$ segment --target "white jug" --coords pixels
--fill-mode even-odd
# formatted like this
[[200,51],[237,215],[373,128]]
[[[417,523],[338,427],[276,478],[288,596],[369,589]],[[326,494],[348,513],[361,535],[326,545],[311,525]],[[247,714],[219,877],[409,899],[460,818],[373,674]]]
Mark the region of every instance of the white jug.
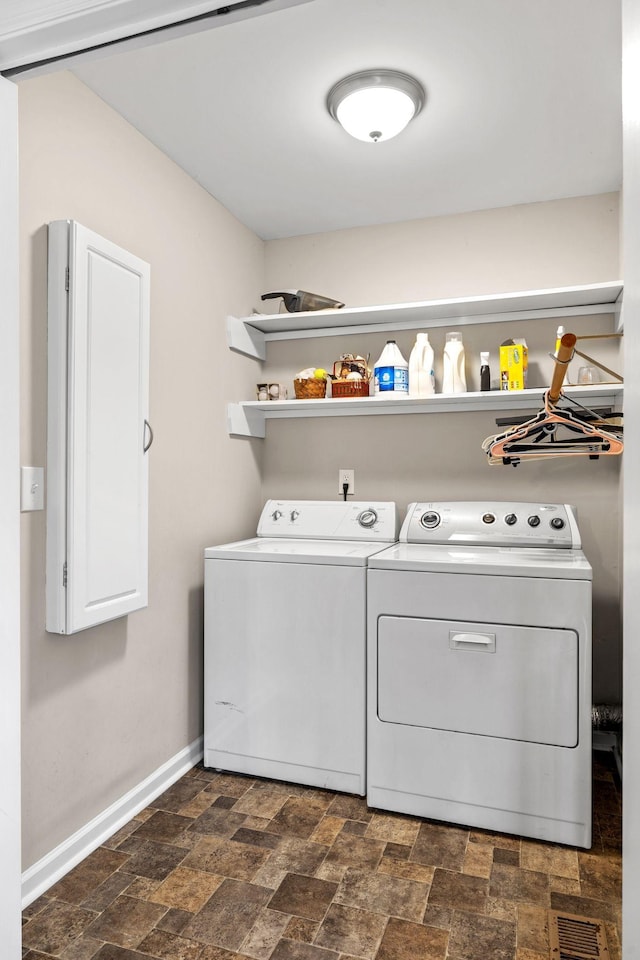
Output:
[[402,355],[394,340],[388,340],[380,357],[374,367],[374,396],[393,399],[400,398],[406,399],[408,394],[408,364]]
[[409,363],[409,397],[414,398],[419,398],[431,395],[435,392],[434,363],[434,352],[427,333],[418,333],[415,344],[411,352]]
[[466,392],[465,355],[461,332],[447,332],[443,360],[444,371],[443,378],[442,393],[459,393]]

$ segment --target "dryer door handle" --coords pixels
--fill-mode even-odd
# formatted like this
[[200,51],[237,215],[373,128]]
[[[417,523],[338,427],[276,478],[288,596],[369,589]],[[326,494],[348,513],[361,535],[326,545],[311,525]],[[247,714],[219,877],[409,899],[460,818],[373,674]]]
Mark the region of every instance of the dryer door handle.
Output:
[[449,636],[449,646],[451,650],[473,649],[479,652],[495,652],[496,644],[496,635],[488,633],[478,633],[450,631]]

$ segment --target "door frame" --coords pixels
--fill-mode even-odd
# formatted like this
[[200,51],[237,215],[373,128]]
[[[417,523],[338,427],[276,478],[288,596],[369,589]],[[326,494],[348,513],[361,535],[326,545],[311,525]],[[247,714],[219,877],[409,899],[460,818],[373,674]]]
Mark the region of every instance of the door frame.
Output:
[[[20,960],[20,944],[12,939],[19,935],[20,907],[20,864],[15,852],[19,833],[20,772],[19,761],[20,730],[18,705],[20,681],[19,656],[19,489],[18,290],[17,153],[12,152],[17,132],[17,91],[9,92],[10,83],[0,77],[0,210],[9,212],[0,221],[0,398],[2,405],[0,432],[3,453],[0,463],[0,638],[0,745],[3,761],[3,776],[0,781],[0,843],[7,854],[0,858],[0,936],[4,938],[5,960]],[[624,463],[625,507],[634,524],[626,523],[624,551],[626,586],[623,665],[625,698],[624,787],[625,816],[624,863],[625,904],[623,908],[625,931],[625,960],[640,958],[640,916],[636,906],[640,883],[640,713],[640,700],[632,686],[640,675],[640,646],[633,641],[640,626],[640,604],[634,594],[640,562],[639,514],[640,450],[632,439]],[[640,386],[634,386],[637,370],[630,361],[640,358],[640,175],[636,172],[640,158],[640,88],[637,51],[640,46],[640,16],[636,0],[623,0],[623,50],[625,185],[623,199],[626,349],[627,356],[626,409],[640,415]],[[71,38],[78,51],[95,37],[85,23],[81,27],[83,0],[74,0],[75,10],[57,18],[58,39]],[[30,20],[26,13],[19,29],[10,37],[12,43],[42,28],[42,19],[34,12]],[[174,20],[182,20],[187,0],[165,0],[163,10],[172,11]],[[112,0],[102,8],[121,6],[125,11],[124,22],[129,24],[135,0]],[[269,10],[310,0],[273,0]],[[22,64],[33,63],[34,56],[24,55]],[[205,5],[211,10],[222,4],[210,2]],[[263,12],[259,6],[249,16]]]
[[8,960],[18,960],[21,948],[20,921],[21,900],[20,803],[20,541],[19,484],[19,353],[18,250],[19,238],[18,203],[18,112],[17,88],[0,76],[0,408],[2,412],[0,419],[0,557],[0,756],[2,760],[2,775],[0,779],[0,936]]
[[622,74],[623,127],[623,179],[621,239],[621,261],[624,279],[625,375],[625,419],[631,426],[626,433],[623,463],[623,511],[620,525],[623,536],[623,695],[624,717],[623,770],[623,915],[624,960],[638,960],[640,956],[640,913],[638,909],[640,886],[640,701],[637,688],[640,671],[640,645],[637,640],[640,629],[640,603],[637,595],[640,572],[640,442],[637,425],[640,414],[640,384],[637,373],[640,360],[640,56],[640,8],[636,0],[622,0],[623,69]]

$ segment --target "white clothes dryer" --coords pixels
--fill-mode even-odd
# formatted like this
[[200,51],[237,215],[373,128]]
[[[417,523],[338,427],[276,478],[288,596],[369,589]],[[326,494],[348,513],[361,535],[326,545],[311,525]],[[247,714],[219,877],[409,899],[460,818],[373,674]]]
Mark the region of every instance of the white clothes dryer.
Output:
[[268,500],[262,512],[256,538],[205,549],[205,659],[204,766],[360,794],[365,794],[366,576],[368,558],[397,539],[396,504],[389,502],[297,501]]
[[367,798],[369,806],[584,847],[591,845],[591,568],[582,550],[573,507],[549,503],[436,502],[410,504],[398,542],[370,559],[368,574],[368,734]]

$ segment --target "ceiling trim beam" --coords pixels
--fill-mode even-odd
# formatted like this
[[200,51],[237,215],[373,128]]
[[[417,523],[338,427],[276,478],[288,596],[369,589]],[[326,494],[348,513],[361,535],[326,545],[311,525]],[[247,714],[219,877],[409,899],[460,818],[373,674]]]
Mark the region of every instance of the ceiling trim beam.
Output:
[[33,76],[81,62],[102,57],[111,47],[121,52],[197,32],[217,26],[308,2],[312,0],[199,0],[110,0],[97,6],[84,0],[49,3],[49,11],[22,17],[0,14],[0,73],[9,79],[26,75]]

